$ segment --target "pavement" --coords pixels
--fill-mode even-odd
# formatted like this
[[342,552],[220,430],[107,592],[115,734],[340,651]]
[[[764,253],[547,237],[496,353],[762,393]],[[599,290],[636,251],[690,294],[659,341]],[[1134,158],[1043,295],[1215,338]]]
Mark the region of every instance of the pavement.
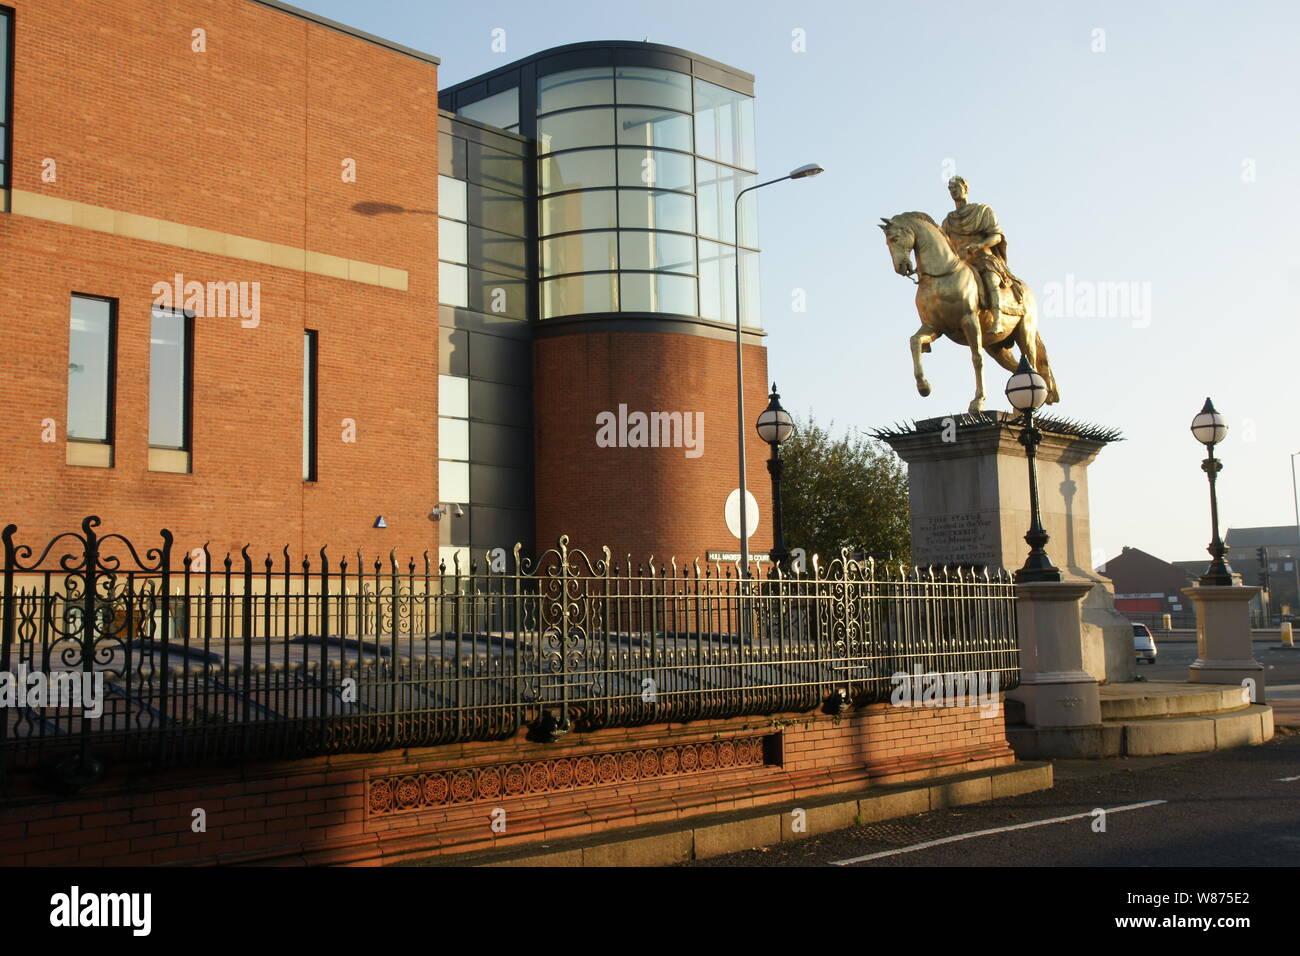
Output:
[[936,810],[685,864],[689,866],[737,866],[938,867],[985,866],[1155,867],[1300,866],[1300,735],[1285,728],[1269,744],[1201,754],[1054,762],[1055,787],[973,806]]

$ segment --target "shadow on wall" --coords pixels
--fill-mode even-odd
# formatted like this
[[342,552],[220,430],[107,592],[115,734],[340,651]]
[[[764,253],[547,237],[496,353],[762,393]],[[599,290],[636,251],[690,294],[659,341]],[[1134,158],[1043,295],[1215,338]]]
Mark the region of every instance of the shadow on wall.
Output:
[[412,214],[437,215],[436,210],[418,209],[409,209],[396,204],[371,201],[363,201],[353,205],[351,209],[363,215],[372,216],[386,214],[398,214],[403,213]]

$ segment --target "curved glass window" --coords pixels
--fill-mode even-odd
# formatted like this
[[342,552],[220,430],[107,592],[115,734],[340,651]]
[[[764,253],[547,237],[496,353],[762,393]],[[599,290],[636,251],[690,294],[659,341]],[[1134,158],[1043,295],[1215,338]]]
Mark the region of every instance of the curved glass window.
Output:
[[702,156],[751,170],[756,169],[754,141],[754,115],[753,98],[695,78],[695,119],[697,152]]
[[[699,240],[700,314],[702,318],[735,324],[735,247]],[[759,303],[758,256],[757,252],[743,251],[741,261],[743,325],[755,328],[761,327]]]
[[[697,189],[699,220],[699,234],[704,237],[735,243],[736,197],[739,191],[755,184],[758,180],[755,175],[699,159],[697,163]],[[742,202],[740,210],[742,245],[757,247],[757,205],[753,200],[753,193],[748,193]]]
[[620,189],[618,195],[618,215],[620,228],[639,228],[665,230],[690,233],[695,233],[695,201],[693,197],[681,193],[646,189]]
[[541,244],[541,271],[544,276],[618,269],[618,233],[610,231],[581,233],[543,240]]
[[623,66],[616,70],[617,102],[621,104],[631,104],[666,107],[687,112],[692,110],[690,78],[684,74],[666,70],[645,67]]
[[540,189],[544,193],[581,188],[615,186],[614,151],[609,149],[595,149],[571,152],[545,157],[539,160],[540,168]]
[[618,153],[618,181],[621,186],[641,186],[689,192],[694,190],[694,179],[691,156],[661,150],[626,148],[619,148]]
[[580,147],[613,145],[615,140],[614,110],[610,108],[577,110],[549,115],[539,119],[537,126],[538,154],[543,154]]
[[692,148],[692,124],[689,115],[660,109],[634,108],[619,108],[617,115],[617,136],[619,145],[632,145],[673,149],[689,152]]
[[549,318],[558,316],[617,311],[617,290],[618,272],[548,279],[542,282],[542,318]]
[[563,109],[586,106],[606,106],[614,103],[614,84],[612,67],[596,67],[571,70],[539,77],[537,84],[537,114]]
[[693,237],[671,233],[624,231],[619,234],[620,254],[620,268],[627,270],[647,270],[676,272],[694,275],[696,271],[695,241]]
[[571,193],[542,199],[540,206],[540,229],[543,236],[557,233],[587,229],[611,229],[616,226],[615,209],[616,194],[613,189]]
[[695,278],[667,273],[625,273],[620,278],[621,311],[630,312],[654,312],[684,315],[697,315],[696,282]]

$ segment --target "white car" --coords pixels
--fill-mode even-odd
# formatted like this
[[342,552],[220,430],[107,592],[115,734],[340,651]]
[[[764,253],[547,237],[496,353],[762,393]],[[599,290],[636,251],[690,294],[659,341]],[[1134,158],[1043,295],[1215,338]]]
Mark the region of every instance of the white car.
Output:
[[1148,627],[1144,625],[1134,623],[1133,628],[1134,647],[1137,663],[1145,661],[1155,664],[1158,652],[1155,641]]

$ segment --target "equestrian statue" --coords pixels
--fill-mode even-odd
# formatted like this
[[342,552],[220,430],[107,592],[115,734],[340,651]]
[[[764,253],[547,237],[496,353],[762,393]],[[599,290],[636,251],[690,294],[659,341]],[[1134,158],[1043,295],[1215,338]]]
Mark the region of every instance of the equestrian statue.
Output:
[[1047,404],[1058,402],[1059,393],[1038,328],[1036,300],[1028,286],[1008,270],[1006,240],[993,210],[987,204],[967,202],[968,184],[957,175],[949,181],[949,192],[956,206],[940,226],[924,212],[904,212],[881,222],[895,271],[917,283],[916,305],[922,325],[910,339],[915,379],[920,396],[928,396],[931,390],[922,370],[922,353],[931,351],[931,342],[943,336],[970,348],[977,390],[968,411],[982,412],[985,398],[983,383],[983,350],[1008,371],[1016,371],[1018,363],[1011,353],[1013,343],[1047,383]]

